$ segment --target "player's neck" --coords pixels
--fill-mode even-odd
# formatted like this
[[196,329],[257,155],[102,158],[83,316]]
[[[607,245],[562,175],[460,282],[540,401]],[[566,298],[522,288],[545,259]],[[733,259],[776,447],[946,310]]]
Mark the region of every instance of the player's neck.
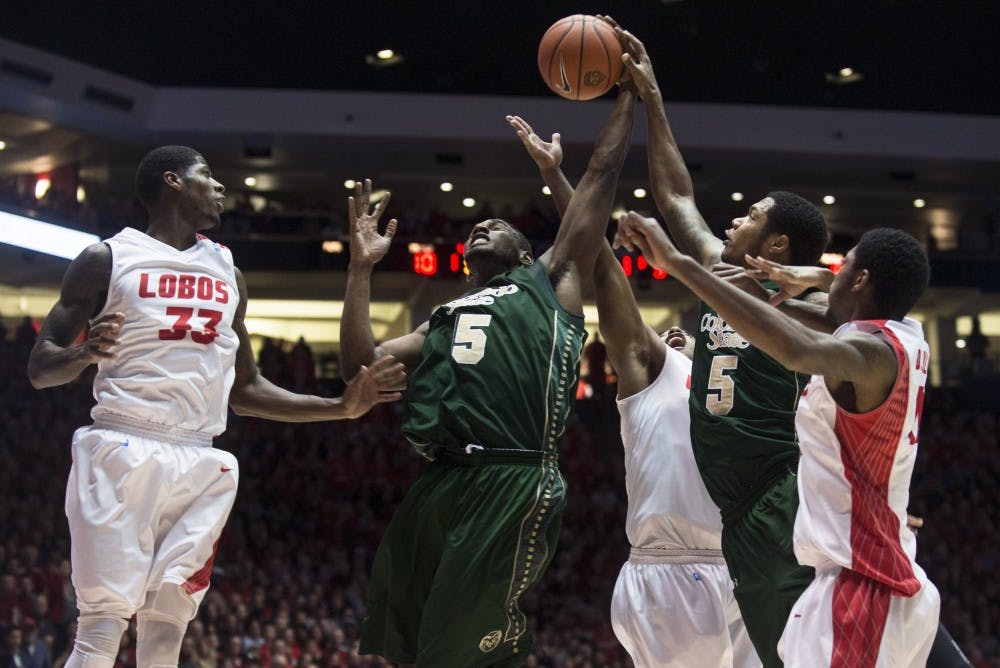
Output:
[[145,233],[155,239],[178,250],[184,250],[194,245],[197,241],[197,229],[178,215],[176,211],[167,210],[151,212]]

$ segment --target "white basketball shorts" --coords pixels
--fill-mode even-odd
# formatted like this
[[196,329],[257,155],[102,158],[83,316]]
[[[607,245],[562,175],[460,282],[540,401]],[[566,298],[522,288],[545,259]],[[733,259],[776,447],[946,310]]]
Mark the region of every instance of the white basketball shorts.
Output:
[[787,668],[820,668],[827,667],[860,668],[904,668],[925,666],[938,626],[940,600],[938,592],[920,567],[914,564],[914,571],[922,587],[912,598],[893,595],[887,586],[849,570],[838,567],[819,570],[812,584],[806,589],[793,607],[779,645],[779,652]]
[[624,564],[619,574],[612,598],[611,617],[614,633],[631,657],[637,668],[759,668],[761,664],[746,633],[732,589],[731,579],[721,556],[709,563],[685,563],[667,562],[638,554],[650,551],[633,549],[630,560]]
[[178,444],[177,432],[170,432],[173,443],[149,436],[157,430],[144,430],[142,436],[121,431],[119,426],[100,422],[94,426],[80,428],[74,433],[72,449],[73,463],[67,485],[65,508],[70,527],[72,579],[81,613],[106,613],[129,619],[143,605],[147,592],[157,591],[164,582],[180,585],[199,605],[208,587],[216,545],[235,499],[238,479],[238,466],[234,455],[211,447],[209,439]]

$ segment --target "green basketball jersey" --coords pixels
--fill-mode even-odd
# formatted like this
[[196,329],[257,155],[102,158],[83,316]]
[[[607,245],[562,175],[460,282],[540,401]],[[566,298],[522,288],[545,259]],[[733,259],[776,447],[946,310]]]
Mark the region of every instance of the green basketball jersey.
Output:
[[539,261],[527,268],[521,267],[494,277],[486,284],[433,311],[421,361],[408,380],[404,433],[422,455],[432,460],[440,447],[462,452],[470,445],[493,449],[516,449],[555,452],[556,442],[563,431],[573,405],[581,350],[586,336],[583,319],[564,310],[557,301],[545,268]]
[[739,501],[744,501],[786,467],[796,470],[799,452],[794,423],[798,400],[809,376],[789,371],[768,355],[752,346],[729,326],[713,309],[703,303],[693,360],[690,397],[691,437],[695,458],[708,491],[718,506],[724,510]]

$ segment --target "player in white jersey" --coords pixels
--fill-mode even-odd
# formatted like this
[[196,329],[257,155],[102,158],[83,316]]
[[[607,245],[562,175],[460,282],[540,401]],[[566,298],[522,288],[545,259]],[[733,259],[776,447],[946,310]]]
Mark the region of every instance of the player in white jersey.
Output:
[[213,178],[204,157],[188,147],[166,146],[150,151],[137,168],[136,193],[150,214],[146,232],[128,228],[103,243],[89,246],[69,265],[59,299],[44,321],[29,361],[28,376],[36,389],[69,383],[95,362],[93,425],[77,429],[73,439],[73,464],[67,486],[66,511],[70,526],[72,574],[80,614],[74,648],[66,666],[111,668],[129,618],[136,613],[138,630],[137,663],[145,667],[176,666],[184,633],[208,587],[216,545],[235,498],[238,466],[232,454],[211,447],[213,437],[225,430],[228,407],[240,414],[284,421],[312,421],[358,417],[376,403],[396,399],[399,393],[381,391],[402,385],[406,378],[395,360],[374,364],[353,378],[340,399],[294,394],[273,385],[258,374],[245,325],[246,285],[228,249],[198,234],[219,224],[224,187]]
[[[761,666],[743,624],[721,550],[721,518],[697,470],[691,446],[688,402],[691,362],[691,339],[676,327],[660,335],[642,321],[635,297],[610,247],[606,243],[598,257],[594,278],[601,333],[605,340],[608,356],[618,376],[618,402],[625,459],[628,500],[626,531],[631,545],[630,558],[621,569],[612,598],[611,615],[613,631],[638,668],[655,667],[698,668],[705,666],[752,668]],[[561,170],[562,153],[558,136],[548,143],[541,139],[522,118],[512,122],[550,189],[560,215],[564,212],[574,191]]]
[[796,422],[802,449],[798,483],[801,504],[795,522],[794,547],[799,562],[816,566],[817,577],[796,602],[778,648],[786,665],[795,667],[848,666],[852,668],[925,665],[937,627],[940,602],[937,590],[915,562],[916,539],[906,526],[906,512],[927,372],[928,350],[919,325],[905,317],[928,284],[929,268],[925,253],[916,240],[901,231],[881,228],[867,232],[847,255],[839,273],[829,281],[829,317],[838,328],[833,335],[814,331],[714,276],[678,252],[656,221],[630,213],[619,227],[619,239],[628,246],[638,246],[654,266],[668,270],[720,313],[740,334],[788,368],[813,375],[807,393],[800,404]]

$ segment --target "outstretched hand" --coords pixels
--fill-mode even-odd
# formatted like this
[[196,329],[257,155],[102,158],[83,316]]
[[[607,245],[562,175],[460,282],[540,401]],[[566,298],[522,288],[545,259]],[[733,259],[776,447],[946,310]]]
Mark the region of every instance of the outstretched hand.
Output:
[[788,299],[796,297],[808,289],[815,287],[828,291],[833,272],[819,267],[787,266],[763,258],[746,255],[745,259],[749,268],[748,274],[758,280],[769,280],[778,284],[780,289],[769,300],[770,305],[778,305]]
[[528,153],[536,163],[541,171],[560,168],[563,158],[563,151],[561,146],[559,133],[553,133],[551,142],[547,142],[537,135],[528,123],[522,117],[507,115],[506,120],[515,130],[518,137],[524,145]]
[[116,312],[103,315],[90,323],[85,341],[81,345],[81,351],[88,363],[97,363],[104,359],[113,359],[116,355],[111,349],[120,343],[119,335],[124,322],[124,313]]
[[362,366],[357,374],[349,381],[341,398],[341,403],[347,418],[357,418],[368,412],[374,405],[398,400],[403,395],[399,390],[405,387],[407,377],[402,364],[389,354],[378,359],[369,366]]
[[669,238],[659,223],[656,219],[643,216],[634,211],[630,211],[619,220],[618,227],[613,246],[618,247],[624,247],[631,252],[638,249],[650,264],[656,268],[667,271],[673,271],[679,261],[684,257]]
[[629,31],[625,30],[610,16],[598,15],[599,19],[611,25],[622,46],[623,51],[622,60],[625,67],[621,81],[622,85],[628,84],[635,87],[640,97],[644,99],[658,91],[658,86],[650,59],[643,43]]
[[397,228],[397,219],[392,219],[388,222],[384,235],[378,232],[379,221],[392,195],[388,192],[376,205],[374,211],[370,210],[372,183],[370,179],[366,179],[362,182],[358,182],[355,187],[355,195],[348,198],[348,214],[350,233],[350,252],[352,260],[372,264],[382,259],[388,251]]

